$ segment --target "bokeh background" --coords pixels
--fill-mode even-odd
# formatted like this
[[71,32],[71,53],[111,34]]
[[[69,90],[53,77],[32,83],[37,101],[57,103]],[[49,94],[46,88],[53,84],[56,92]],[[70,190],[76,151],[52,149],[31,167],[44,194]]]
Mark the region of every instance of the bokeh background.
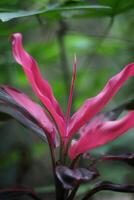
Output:
[[[55,95],[66,113],[66,110],[73,65],[74,55],[77,54],[77,76],[75,84],[75,89],[73,101],[72,112],[78,109],[85,99],[96,95],[103,87],[108,79],[112,76],[117,73],[127,64],[134,61],[134,0],[83,0],[79,1],[33,0],[11,0],[0,0],[0,83],[12,86],[22,90],[32,97],[34,100],[39,101],[34,94],[21,68],[14,60],[12,54],[10,36],[15,32],[21,32],[23,35],[25,48],[37,61],[44,77],[48,80],[52,86]],[[33,133],[22,126],[14,120],[5,121],[0,123],[0,188],[8,188],[17,185],[23,185],[35,188],[38,193],[53,196],[53,179],[51,171],[51,162],[48,147]],[[120,162],[107,161],[98,165],[98,169],[100,170],[102,179],[112,181],[116,183],[134,183],[133,168]],[[92,152],[93,155],[98,155],[108,153],[134,152],[134,135],[132,130],[117,140],[103,147],[97,149]],[[133,78],[127,82],[116,96],[112,100],[106,109],[111,109],[134,97],[134,80]],[[101,192],[94,197],[95,200],[102,199],[117,199],[132,200],[134,196],[127,194],[117,194],[109,192]],[[81,194],[88,188],[87,184],[80,189],[79,194]],[[90,5],[98,5],[93,9],[89,8]],[[45,10],[40,14],[36,14],[38,10]],[[100,6],[110,6],[110,9],[105,7],[100,8]],[[49,12],[48,8],[54,8]],[[22,11],[26,10],[22,17]],[[78,5],[80,9],[75,9]],[[59,10],[55,10],[58,6]]]

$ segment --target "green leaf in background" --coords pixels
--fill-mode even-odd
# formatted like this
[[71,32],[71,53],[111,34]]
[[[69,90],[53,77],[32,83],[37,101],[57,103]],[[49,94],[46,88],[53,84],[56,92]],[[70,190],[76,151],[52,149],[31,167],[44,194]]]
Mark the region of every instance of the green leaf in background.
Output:
[[25,17],[34,15],[42,13],[42,11],[40,10],[35,10],[31,11],[22,11],[8,12],[1,12],[0,15],[0,19],[4,22],[8,21],[15,18]]
[[41,9],[29,10],[30,11],[25,10],[9,11],[8,10],[10,9],[3,9],[2,7],[0,14],[0,18],[3,22],[11,20],[15,18],[26,17],[35,15],[42,14],[46,17],[55,18],[56,15],[57,18],[84,17],[98,17],[102,16],[103,17],[108,16],[112,16],[125,12],[129,10],[134,9],[134,1],[132,0],[127,1],[125,0],[120,1],[118,0],[113,1],[111,0],[99,0],[99,4],[97,5],[95,5],[83,2],[78,1],[74,1],[66,2],[62,4],[56,4],[50,5],[45,8]]
[[61,15],[63,11],[79,11],[77,10],[83,11],[87,11],[94,10],[95,12],[95,13],[100,11],[98,10],[104,10],[102,11],[109,10],[110,10],[110,8],[109,6],[97,5],[92,5],[85,3],[80,3],[76,2],[72,4],[66,4],[62,5],[58,4],[46,7],[45,9],[40,9],[28,11],[21,10],[17,11],[5,12],[1,12],[0,14],[0,18],[3,22],[11,20],[15,18],[25,17],[40,14],[45,14],[45,16],[49,15],[49,14],[54,12],[61,13]]
[[127,1],[125,0],[99,0],[99,3],[104,5],[109,6],[112,8],[113,13],[112,13],[113,15],[123,13],[121,12],[125,12],[129,10],[134,9],[134,1],[132,0]]

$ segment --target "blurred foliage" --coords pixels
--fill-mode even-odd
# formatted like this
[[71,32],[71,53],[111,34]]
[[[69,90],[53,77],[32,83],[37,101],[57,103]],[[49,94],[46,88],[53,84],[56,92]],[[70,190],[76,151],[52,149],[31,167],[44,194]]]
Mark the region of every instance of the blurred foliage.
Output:
[[[1,84],[11,85],[21,89],[38,101],[32,91],[20,66],[18,66],[12,57],[10,37],[13,32],[22,32],[24,37],[24,45],[28,52],[33,55],[37,61],[44,76],[51,83],[56,97],[59,101],[65,113],[67,104],[69,85],[72,74],[73,57],[76,52],[77,58],[77,79],[75,85],[75,91],[72,111],[74,112],[83,102],[87,98],[97,94],[101,90],[108,79],[119,71],[127,64],[133,61],[134,43],[134,0],[77,0],[71,1],[42,0],[38,1],[34,0],[11,0],[1,0],[0,3],[0,64],[0,80]],[[49,152],[47,147],[31,133],[14,121],[1,124],[0,130],[1,134],[0,149],[0,179],[6,181],[0,181],[0,187],[18,184],[22,184],[36,186],[42,186],[45,184],[52,184],[52,177],[51,177]],[[134,177],[132,177],[130,167],[117,163],[117,167],[112,162],[98,166],[103,177],[113,181],[122,182],[134,182]],[[133,151],[133,130],[111,144],[95,150],[93,154],[98,154],[106,152],[118,152]],[[133,79],[128,82],[110,104],[109,109],[134,96],[134,91],[133,87],[134,81]],[[109,165],[113,169],[109,175]],[[25,166],[22,165],[25,161]],[[46,177],[46,170],[48,172]]]

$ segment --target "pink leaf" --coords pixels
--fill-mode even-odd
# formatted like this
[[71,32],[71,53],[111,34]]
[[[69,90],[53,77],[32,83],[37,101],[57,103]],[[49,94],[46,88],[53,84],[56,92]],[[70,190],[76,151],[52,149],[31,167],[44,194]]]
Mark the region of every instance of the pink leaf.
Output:
[[19,64],[23,66],[22,67],[28,79],[31,84],[33,89],[36,94],[40,99],[43,103],[47,110],[48,110],[55,121],[59,130],[61,135],[62,135],[66,134],[64,133],[66,129],[65,126],[65,122],[63,114],[60,107],[57,102],[53,94],[52,88],[51,87],[47,81],[43,79],[40,72],[37,64],[35,60],[23,49],[22,42],[22,35],[19,33],[14,33],[12,37],[12,43],[13,53],[14,57]]
[[73,141],[73,142],[69,150],[69,154],[71,158],[72,159],[73,159],[80,154],[97,147],[101,146],[114,140],[125,133],[125,132],[134,127],[134,111],[130,111],[126,116],[121,119],[114,121],[105,121],[101,123],[97,123],[99,124],[93,127],[95,128],[90,129],[82,135],[81,136],[77,141]]
[[72,116],[68,129],[68,137],[71,138],[77,131],[80,127],[81,127],[99,112],[111,99],[118,91],[122,86],[126,80],[130,77],[134,75],[134,63],[130,63],[132,64],[127,65],[122,71],[110,79],[102,91],[96,96],[86,100],[85,102],[79,110]]
[[[49,117],[45,112],[41,106],[34,102],[27,96],[23,93],[13,88],[7,86],[3,86],[3,87],[8,94],[22,107],[26,110],[40,123],[44,130],[46,134],[49,134],[50,138],[53,140],[57,139],[56,138],[56,133],[54,124],[52,122]],[[56,143],[54,141],[52,142]]]

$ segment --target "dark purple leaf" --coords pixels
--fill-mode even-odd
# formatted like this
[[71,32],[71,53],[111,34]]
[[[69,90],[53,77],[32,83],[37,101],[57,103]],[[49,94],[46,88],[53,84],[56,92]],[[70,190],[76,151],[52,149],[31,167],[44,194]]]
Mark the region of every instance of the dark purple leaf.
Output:
[[94,118],[99,120],[100,119],[102,121],[110,121],[108,120],[112,121],[116,120],[119,116],[124,110],[128,110],[126,104],[124,104],[120,106],[109,111],[100,113],[96,115],[93,119],[94,121]]
[[109,111],[97,114],[95,117],[95,118],[99,119],[100,117],[100,120],[107,121],[111,120],[112,121],[116,120],[123,111],[128,110],[134,110],[134,99],[131,99],[124,103]]
[[101,182],[97,184],[96,185],[95,187],[85,194],[85,196],[81,199],[84,200],[88,200],[96,193],[100,191],[107,190],[117,192],[130,193],[134,193],[134,185],[122,184],[115,184],[111,182],[110,182],[105,181]]
[[64,188],[67,189],[71,189],[77,184],[75,183],[81,182],[85,182],[90,181],[98,175],[96,171],[90,171],[89,169],[83,168],[71,169],[65,166],[57,166],[56,169],[56,174],[58,178],[61,182]]
[[123,106],[125,110],[134,110],[134,99],[132,99],[126,102],[127,103],[122,104],[122,108]]
[[117,161],[115,160],[120,161],[121,161],[125,162],[130,165],[134,167],[134,153],[123,153],[125,154],[115,155],[106,155],[101,158],[101,160],[110,160]]
[[18,104],[15,101],[3,88],[0,88],[0,111],[2,114],[0,116],[0,120],[2,121],[1,117],[3,117],[3,114],[6,114],[11,116],[17,120],[19,122],[28,128],[32,130],[37,133],[38,136],[40,136],[40,138],[46,141],[46,137],[45,133],[40,124],[30,113]]
[[109,111],[105,113],[104,114],[106,118],[107,116],[109,120],[113,120],[112,121],[117,119],[121,113],[125,110],[134,110],[134,99],[130,99],[132,100],[129,100],[126,102],[118,106],[110,111]]

